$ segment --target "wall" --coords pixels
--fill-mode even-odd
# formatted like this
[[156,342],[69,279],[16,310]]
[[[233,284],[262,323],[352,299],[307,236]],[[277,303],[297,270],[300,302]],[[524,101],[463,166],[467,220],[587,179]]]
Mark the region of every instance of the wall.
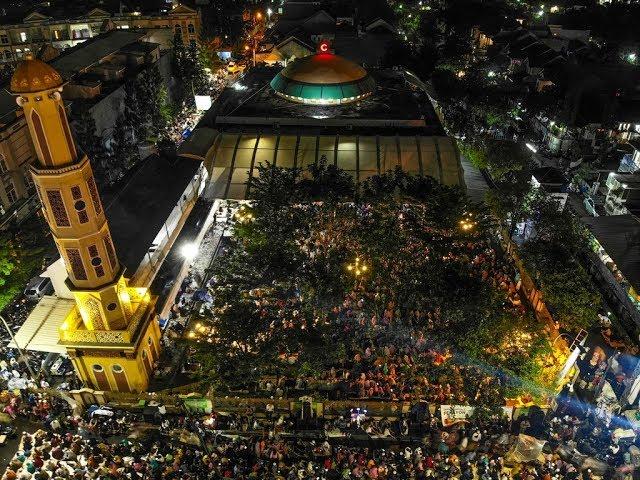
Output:
[[0,203],[5,211],[9,210],[12,204],[7,196],[6,187],[11,180],[19,201],[20,199],[29,197],[33,193],[31,187],[32,183],[31,174],[29,171],[29,165],[35,161],[36,157],[30,135],[24,117],[19,116],[16,121],[7,126],[4,131],[0,133],[0,153],[3,158],[8,171],[0,175],[3,179],[0,183]]

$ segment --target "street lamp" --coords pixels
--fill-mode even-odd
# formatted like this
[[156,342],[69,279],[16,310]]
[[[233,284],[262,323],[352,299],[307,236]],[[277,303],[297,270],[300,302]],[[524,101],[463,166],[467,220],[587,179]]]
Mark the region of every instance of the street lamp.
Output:
[[473,217],[473,213],[470,213],[470,212],[465,214],[463,218],[460,221],[460,226],[463,231],[468,231],[472,229],[476,226],[477,223]]
[[250,222],[254,219],[254,216],[245,205],[242,205],[235,214],[234,216],[237,221],[242,224]]
[[267,11],[266,11],[268,18],[269,23],[270,21],[270,19],[273,12],[271,8],[267,8]]
[[191,261],[197,256],[198,252],[198,245],[192,242],[188,242],[190,243],[185,243],[181,248],[181,253],[185,258],[186,260]]
[[369,270],[368,266],[364,263],[362,263],[360,257],[356,257],[353,263],[347,264],[347,270],[351,273],[357,278],[363,275]]

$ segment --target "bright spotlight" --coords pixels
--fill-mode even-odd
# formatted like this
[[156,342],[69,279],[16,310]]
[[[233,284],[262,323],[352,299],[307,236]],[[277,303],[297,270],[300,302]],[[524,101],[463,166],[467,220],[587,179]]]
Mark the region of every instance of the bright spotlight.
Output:
[[185,243],[181,248],[181,254],[188,260],[192,260],[197,256],[198,252],[198,246],[194,243]]

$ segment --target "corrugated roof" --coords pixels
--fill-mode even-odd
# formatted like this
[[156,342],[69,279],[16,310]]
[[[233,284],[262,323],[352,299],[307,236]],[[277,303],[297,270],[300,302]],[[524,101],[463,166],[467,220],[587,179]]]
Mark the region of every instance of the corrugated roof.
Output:
[[640,291],[640,221],[635,215],[618,215],[612,216],[586,217],[582,219],[592,233],[606,252],[613,260],[628,282],[633,286],[636,291]]
[[[58,344],[59,338],[59,329],[65,319],[75,305],[74,300],[60,298],[53,296],[44,296],[35,307],[24,323],[15,335],[16,342],[20,348],[24,350],[45,352],[52,353],[66,353],[65,347]],[[8,343],[9,347],[15,348],[16,344],[12,341]]]
[[104,58],[119,51],[123,47],[139,41],[146,36],[146,32],[139,30],[114,30],[95,37],[72,48],[67,50],[60,56],[50,62],[50,65],[54,67],[62,76],[68,79],[74,74],[100,62]]

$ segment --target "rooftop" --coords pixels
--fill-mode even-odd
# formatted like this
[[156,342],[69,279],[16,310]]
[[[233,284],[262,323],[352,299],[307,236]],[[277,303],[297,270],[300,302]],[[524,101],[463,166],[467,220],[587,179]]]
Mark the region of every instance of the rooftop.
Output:
[[314,105],[292,102],[275,94],[269,83],[280,70],[276,67],[256,67],[234,85],[225,90],[214,105],[203,118],[199,126],[213,128],[220,131],[239,130],[260,130],[277,128],[281,131],[297,132],[301,131],[322,134],[344,133],[347,128],[350,134],[359,133],[363,134],[444,135],[443,129],[425,91],[417,86],[414,80],[406,72],[387,70],[370,70],[369,75],[375,80],[376,88],[370,96],[359,101],[344,105]]
[[585,217],[582,220],[607,253],[613,260],[628,282],[633,286],[636,291],[640,291],[640,220],[635,215],[617,215],[613,216]]
[[131,275],[137,270],[150,246],[189,184],[200,168],[201,162],[193,159],[180,157],[173,159],[152,155],[145,160],[133,174],[123,179],[124,186],[113,198],[104,198],[105,210],[119,259]]
[[138,30],[113,30],[97,36],[72,48],[65,50],[61,55],[50,62],[51,65],[67,79],[75,74],[92,66],[98,63],[107,56],[111,55],[132,44],[137,45],[146,35],[146,31]]

